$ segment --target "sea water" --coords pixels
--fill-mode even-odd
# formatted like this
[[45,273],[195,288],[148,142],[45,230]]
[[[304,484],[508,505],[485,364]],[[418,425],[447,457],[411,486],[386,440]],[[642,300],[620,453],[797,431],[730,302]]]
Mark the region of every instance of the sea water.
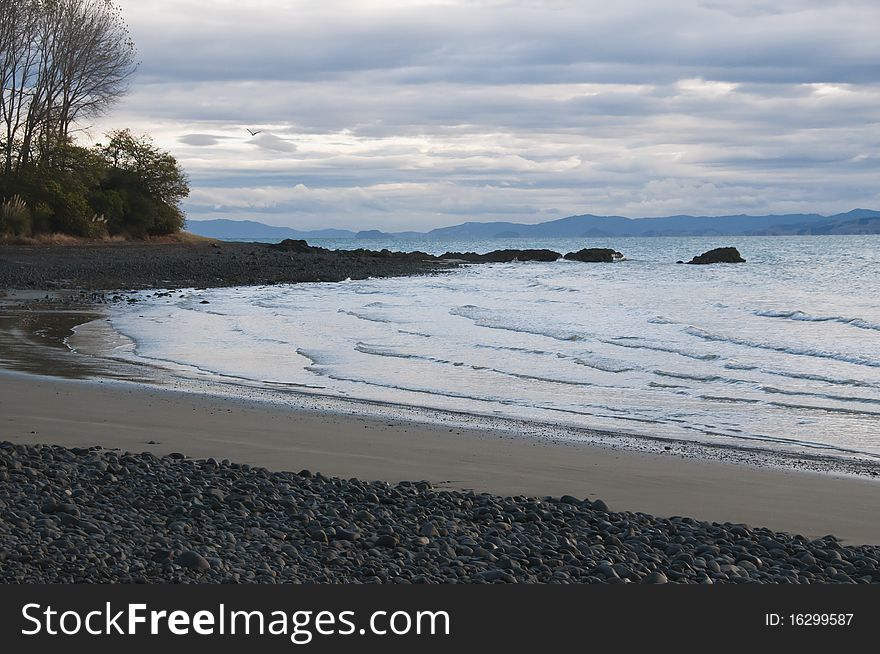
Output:
[[[872,458],[880,455],[880,236],[829,237],[738,237],[503,240],[478,242],[314,242],[319,245],[444,251],[539,247],[565,252],[586,247],[612,247],[625,253],[626,260],[608,265],[572,262],[471,265],[437,275],[176,292],[169,298],[144,294],[144,302],[113,309],[112,326],[135,343],[130,356],[177,372],[188,371],[258,386],[548,423],[560,428],[579,427],[718,444],[734,444]],[[747,264],[694,266],[675,264],[714,247],[738,246]]]

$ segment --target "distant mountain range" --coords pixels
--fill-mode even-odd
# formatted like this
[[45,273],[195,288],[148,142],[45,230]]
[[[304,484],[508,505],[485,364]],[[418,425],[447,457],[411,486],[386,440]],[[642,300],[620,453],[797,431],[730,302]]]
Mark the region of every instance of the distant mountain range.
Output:
[[332,229],[305,231],[267,225],[255,221],[211,220],[189,220],[186,227],[195,234],[218,239],[243,240],[344,238],[373,239],[435,239],[469,241],[502,238],[561,238],[643,236],[691,236],[880,234],[880,211],[856,209],[850,212],[829,216],[814,214],[699,216],[681,215],[635,219],[618,216],[579,215],[537,224],[523,224],[507,222],[470,222],[424,232],[403,232],[387,233],[377,230],[355,231]]

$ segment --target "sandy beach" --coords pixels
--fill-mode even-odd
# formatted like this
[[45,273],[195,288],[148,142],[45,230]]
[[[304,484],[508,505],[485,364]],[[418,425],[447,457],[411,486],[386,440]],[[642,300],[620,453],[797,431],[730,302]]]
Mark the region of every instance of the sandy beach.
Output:
[[687,516],[710,521],[743,523],[816,537],[832,533],[848,544],[880,543],[880,525],[875,517],[880,500],[880,484],[870,480],[691,459],[585,445],[562,445],[478,430],[449,429],[413,423],[294,410],[259,402],[180,392],[125,383],[66,380],[3,371],[0,375],[1,439],[17,443],[41,443],[77,447],[100,446],[134,452],[181,453],[191,457],[225,459],[281,471],[312,470],[335,476],[388,481],[427,480],[439,487],[477,490],[503,495],[559,496],[564,494],[603,500],[614,510],[640,511],[660,516]]

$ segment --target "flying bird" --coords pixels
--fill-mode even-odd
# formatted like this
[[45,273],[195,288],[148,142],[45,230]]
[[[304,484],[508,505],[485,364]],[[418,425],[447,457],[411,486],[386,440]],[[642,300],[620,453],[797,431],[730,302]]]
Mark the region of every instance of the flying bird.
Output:
[[251,136],[255,136],[263,132],[261,131],[263,130],[255,130],[255,131],[248,128],[247,130]]

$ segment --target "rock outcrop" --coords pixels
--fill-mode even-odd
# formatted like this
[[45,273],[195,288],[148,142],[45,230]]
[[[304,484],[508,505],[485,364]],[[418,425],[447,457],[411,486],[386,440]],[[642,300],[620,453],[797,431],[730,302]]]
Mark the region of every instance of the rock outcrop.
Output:
[[545,249],[529,249],[523,250],[507,249],[505,250],[497,250],[484,254],[479,254],[472,252],[461,253],[457,252],[448,252],[441,256],[440,259],[463,261],[471,263],[505,263],[515,261],[527,261],[554,262],[562,257],[561,253]]
[[568,260],[583,262],[614,262],[622,259],[624,255],[616,250],[605,248],[584,248],[577,252],[570,252],[563,257]]
[[711,250],[693,258],[688,264],[701,265],[719,263],[742,263],[746,261],[735,247],[725,247]]

